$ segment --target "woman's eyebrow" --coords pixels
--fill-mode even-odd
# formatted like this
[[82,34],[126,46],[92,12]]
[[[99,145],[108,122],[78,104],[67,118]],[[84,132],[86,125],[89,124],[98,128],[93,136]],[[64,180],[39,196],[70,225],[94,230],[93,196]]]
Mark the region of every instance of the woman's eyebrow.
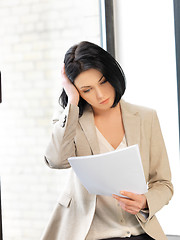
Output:
[[[81,87],[80,88],[80,89],[84,88],[88,88],[92,86],[83,86]],[[104,76],[103,74],[100,79],[97,81],[100,82]]]
[[100,82],[104,76],[103,74],[100,79],[97,81]]

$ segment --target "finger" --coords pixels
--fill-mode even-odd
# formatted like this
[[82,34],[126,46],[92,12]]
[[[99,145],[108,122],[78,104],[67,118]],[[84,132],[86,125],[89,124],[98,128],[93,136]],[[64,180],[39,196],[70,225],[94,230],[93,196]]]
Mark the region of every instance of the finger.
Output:
[[133,200],[138,200],[138,194],[133,193],[131,192],[125,191],[121,191],[120,194],[129,198]]
[[121,202],[129,206],[132,205],[133,205],[134,201],[133,200],[121,197],[120,196],[117,200],[120,202]]
[[136,213],[140,211],[141,209],[141,204],[137,201],[135,201],[131,199],[120,197],[116,195],[113,197],[118,201],[121,206],[125,206],[126,208],[131,210],[136,211]]
[[116,197],[117,196],[113,197],[118,201],[119,205],[125,210],[124,208],[132,210],[137,208],[136,203],[132,200],[124,198],[118,196]]
[[119,201],[121,201],[127,204],[129,203],[130,204],[133,202],[131,201],[135,201],[129,198],[123,197],[122,197],[118,195],[113,194],[112,196],[114,196],[112,197]]
[[134,215],[138,213],[139,212],[136,208],[130,207],[122,203],[120,203],[121,208],[125,211],[129,213]]
[[65,72],[65,64],[63,63],[61,67],[61,73],[64,74]]
[[120,205],[123,205],[121,204],[128,206],[130,206],[134,204],[134,201],[130,199],[125,198],[115,195],[113,195],[113,198],[117,200]]
[[127,201],[123,199],[122,198],[119,202],[121,205],[121,203],[124,204],[127,209],[134,211],[136,211],[136,213],[140,211],[142,208],[141,209],[141,204],[139,202],[132,200]]
[[135,215],[139,212],[133,210],[127,209],[129,210],[124,210],[127,212],[133,215]]
[[114,197],[118,202],[118,203],[122,209],[129,213],[133,214],[137,214],[140,210],[140,208],[138,206],[137,202],[134,201],[134,200],[123,198],[117,195],[113,195],[113,199]]
[[112,197],[118,200],[120,197],[120,196],[113,194],[112,193]]
[[124,198],[118,195],[113,194],[112,197],[117,200],[120,201],[122,200],[120,199],[124,199]]
[[[147,200],[145,195],[143,194],[137,194],[130,192],[121,191],[121,194],[127,197],[132,200],[139,210],[142,209],[147,208]],[[131,204],[130,201],[129,203]]]

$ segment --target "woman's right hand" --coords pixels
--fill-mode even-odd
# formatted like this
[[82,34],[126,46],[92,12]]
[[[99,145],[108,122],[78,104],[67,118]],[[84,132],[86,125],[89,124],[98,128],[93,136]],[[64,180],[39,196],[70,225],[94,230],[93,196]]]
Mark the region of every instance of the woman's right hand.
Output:
[[68,103],[76,105],[78,105],[80,96],[79,97],[79,93],[75,86],[71,83],[67,76],[65,72],[65,64],[64,64],[61,70],[62,80],[62,85],[68,97]]

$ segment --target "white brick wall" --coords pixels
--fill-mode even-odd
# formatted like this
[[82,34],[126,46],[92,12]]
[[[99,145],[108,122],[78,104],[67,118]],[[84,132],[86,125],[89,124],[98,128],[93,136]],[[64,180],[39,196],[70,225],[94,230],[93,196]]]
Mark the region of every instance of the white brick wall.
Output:
[[3,227],[4,240],[35,240],[39,239],[47,223],[58,197],[60,190],[60,185],[65,179],[65,170],[62,171],[49,169],[45,164],[43,158],[43,154],[49,139],[51,130],[51,118],[55,109],[58,107],[57,101],[61,89],[60,76],[60,68],[65,52],[70,46],[83,40],[87,40],[100,44],[99,11],[99,0],[0,0],[0,69],[2,73],[3,93],[3,102],[0,106],[0,169],[2,193]]

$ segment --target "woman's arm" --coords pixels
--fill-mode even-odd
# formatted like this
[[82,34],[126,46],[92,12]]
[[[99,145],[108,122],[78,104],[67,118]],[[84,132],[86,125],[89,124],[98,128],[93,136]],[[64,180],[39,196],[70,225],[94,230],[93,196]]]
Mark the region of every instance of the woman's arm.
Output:
[[[123,195],[129,197],[129,199],[125,199],[116,195],[112,197],[118,200],[123,209],[128,212],[132,214],[136,214],[139,219],[144,222],[149,220],[153,215],[169,202],[173,194],[173,187],[171,181],[171,175],[168,158],[163,138],[160,127],[159,122],[157,115],[155,111],[153,111],[152,118],[151,133],[150,152],[149,150],[150,156],[150,164],[148,188],[148,192],[146,194],[138,195],[132,193],[124,192]],[[146,219],[141,212],[145,209],[148,214],[146,214],[147,218]]]
[[79,108],[76,106],[71,104],[67,106],[67,107],[61,116],[61,118],[54,125],[52,133],[51,139],[47,147],[45,154],[45,159],[49,167],[56,168],[69,168],[70,166],[68,161],[68,157],[75,156],[76,149],[75,148],[74,138],[76,133],[76,129],[78,122],[79,112]]
[[160,126],[159,121],[157,115],[155,111],[153,111],[152,123],[150,153],[150,168],[149,173],[148,192],[145,194],[147,201],[149,212],[149,216],[147,220],[149,219],[165,205],[167,205],[172,197],[173,193],[173,186],[171,180],[171,173],[170,169],[169,162],[165,145]]
[[70,167],[69,163],[67,159],[68,157],[75,156],[75,150],[76,152],[75,146],[74,139],[76,132],[76,128],[78,123],[79,111],[78,105],[79,99],[79,94],[77,90],[67,77],[65,72],[65,68],[64,64],[61,71],[62,79],[62,85],[68,97],[68,104],[64,111],[61,115],[60,119],[54,125],[51,139],[46,150],[45,154],[45,158],[46,162],[50,167],[55,168],[66,168]]

